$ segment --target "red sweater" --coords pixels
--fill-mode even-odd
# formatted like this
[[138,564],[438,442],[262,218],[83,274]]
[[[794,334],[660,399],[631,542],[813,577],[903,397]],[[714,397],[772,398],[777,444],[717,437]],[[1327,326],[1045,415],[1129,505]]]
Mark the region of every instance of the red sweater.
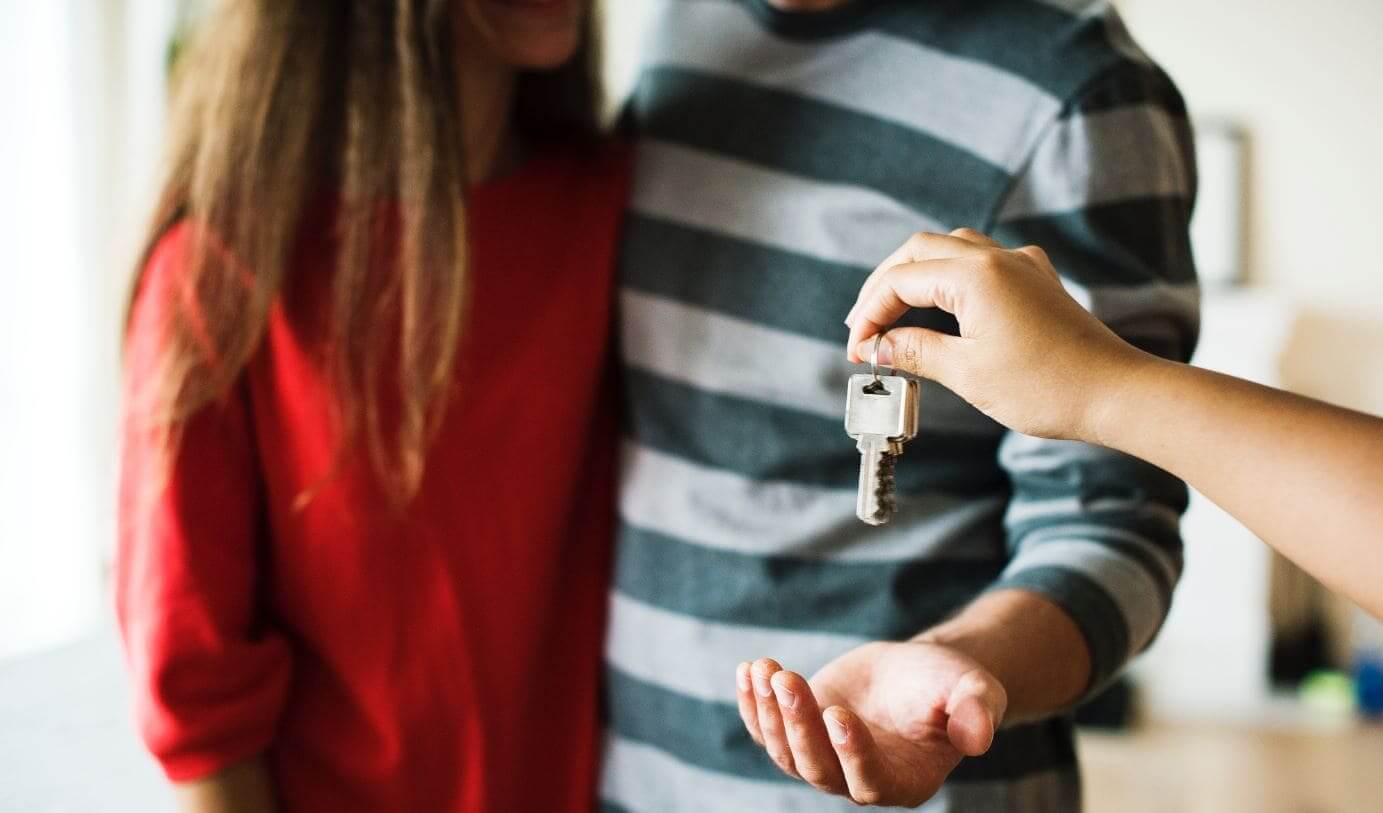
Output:
[[[597,701],[611,534],[614,421],[607,376],[613,249],[627,187],[623,157],[550,153],[533,158],[518,172],[475,191],[469,203],[472,290],[454,397],[428,461],[420,494],[404,515],[389,508],[362,454],[355,454],[304,509],[294,503],[332,464],[331,391],[312,314],[327,308],[326,289],[275,307],[264,343],[230,397],[190,420],[165,488],[139,503],[157,473],[153,444],[126,421],[116,592],[117,609],[136,691],[136,716],[148,746],[173,780],[191,780],[264,752],[285,810],[586,811],[593,806],[598,734]],[[130,324],[127,382],[147,380],[185,249],[185,226],[167,234],[152,254]],[[331,249],[321,228],[305,233],[293,262],[294,279],[321,279],[330,273]]]

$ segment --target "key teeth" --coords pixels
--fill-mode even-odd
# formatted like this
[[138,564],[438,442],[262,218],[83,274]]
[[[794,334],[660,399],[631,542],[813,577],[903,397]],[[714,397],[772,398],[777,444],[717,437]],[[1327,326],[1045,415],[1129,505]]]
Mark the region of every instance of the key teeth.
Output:
[[884,452],[880,454],[875,491],[874,495],[876,508],[874,518],[881,524],[887,522],[892,516],[896,510],[895,471],[897,455]]

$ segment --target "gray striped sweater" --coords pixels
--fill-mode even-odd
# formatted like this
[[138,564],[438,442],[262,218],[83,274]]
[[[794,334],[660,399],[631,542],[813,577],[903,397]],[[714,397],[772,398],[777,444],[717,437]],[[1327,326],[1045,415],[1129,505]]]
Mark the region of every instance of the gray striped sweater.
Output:
[[[1182,101],[1168,78],[1139,51],[1106,3],[1074,0],[858,0],[833,13],[785,14],[758,0],[664,0],[646,45],[644,68],[630,110],[638,140],[635,188],[621,259],[621,340],[626,408],[616,575],[608,649],[608,741],[601,794],[608,809],[632,811],[834,811],[854,808],[783,776],[745,734],[735,711],[734,668],[739,662],[768,654],[806,674],[862,641],[906,638],[936,623],[985,590],[1009,587],[1038,591],[1070,612],[1090,645],[1096,691],[1155,636],[1181,570],[1180,514],[1187,503],[1184,484],[1154,467],[1099,447],[1009,433],[936,384],[923,383],[921,431],[898,465],[899,515],[887,528],[867,528],[853,517],[858,454],[843,429],[845,315],[869,269],[913,233],[973,226],[1009,244],[1039,243],[1046,250],[1075,296],[1125,338],[1159,355],[1186,361],[1196,339],[1198,297],[1187,234],[1195,181],[1190,133]],[[988,755],[963,761],[928,810],[1075,810],[1080,804],[1070,718],[1060,716],[1003,730]],[[938,312],[914,312],[906,322],[954,331],[954,322]]]

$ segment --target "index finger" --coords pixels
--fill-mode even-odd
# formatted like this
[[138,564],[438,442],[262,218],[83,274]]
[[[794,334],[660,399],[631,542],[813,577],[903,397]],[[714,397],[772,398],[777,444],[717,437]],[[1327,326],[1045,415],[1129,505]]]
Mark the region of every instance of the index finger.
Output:
[[877,285],[879,280],[889,269],[899,265],[949,257],[963,256],[996,247],[997,243],[980,233],[969,228],[955,229],[948,235],[925,232],[916,233],[875,267],[863,284],[855,304],[847,315],[845,323],[850,324],[858,309],[860,300]]
[[847,347],[848,359],[857,362],[862,361],[857,350],[862,342],[889,327],[911,308],[940,308],[954,314],[957,307],[957,290],[964,282],[965,268],[953,258],[920,261],[895,266],[879,277],[879,282],[870,290],[861,294],[861,299],[856,304]]

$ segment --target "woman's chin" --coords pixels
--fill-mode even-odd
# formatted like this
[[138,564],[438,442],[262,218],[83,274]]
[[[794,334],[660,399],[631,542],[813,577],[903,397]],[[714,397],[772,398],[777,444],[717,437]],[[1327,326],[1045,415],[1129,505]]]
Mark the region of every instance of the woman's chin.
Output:
[[569,61],[578,48],[581,38],[580,34],[574,34],[569,37],[553,38],[543,41],[528,40],[516,42],[498,44],[501,58],[507,63],[521,69],[539,70],[556,68]]
[[566,62],[576,51],[584,34],[587,0],[466,0],[475,28],[496,55],[514,67],[528,69],[554,68]]

